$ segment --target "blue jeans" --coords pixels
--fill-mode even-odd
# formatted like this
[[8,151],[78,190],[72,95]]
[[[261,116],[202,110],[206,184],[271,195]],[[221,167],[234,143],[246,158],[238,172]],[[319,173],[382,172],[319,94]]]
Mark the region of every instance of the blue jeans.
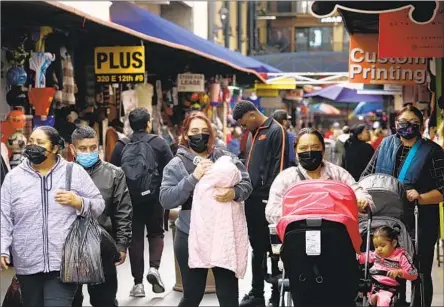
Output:
[[17,275],[21,287],[23,302],[23,307],[71,307],[78,285],[74,284],[64,284],[59,280],[60,272],[51,272],[49,273],[41,273],[30,275]]

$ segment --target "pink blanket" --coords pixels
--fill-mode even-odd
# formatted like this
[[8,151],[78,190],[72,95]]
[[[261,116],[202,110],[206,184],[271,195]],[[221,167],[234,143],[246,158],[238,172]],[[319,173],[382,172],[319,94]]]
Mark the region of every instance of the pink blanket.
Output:
[[249,245],[246,220],[243,203],[233,201],[226,203],[220,203],[213,198],[218,193],[216,187],[232,187],[241,181],[241,173],[231,161],[231,157],[223,156],[217,160],[208,174],[204,176],[196,186],[193,198],[189,239],[189,261],[188,263],[190,268],[209,268],[218,267],[227,269],[233,271],[238,278],[243,278],[246,270],[248,258],[248,249]]

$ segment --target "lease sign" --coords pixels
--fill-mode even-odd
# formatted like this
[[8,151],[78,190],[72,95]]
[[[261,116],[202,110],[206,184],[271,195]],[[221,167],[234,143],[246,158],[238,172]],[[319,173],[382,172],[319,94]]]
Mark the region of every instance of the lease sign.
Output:
[[349,70],[349,82],[353,83],[372,84],[393,84],[408,85],[421,84],[426,81],[426,58],[415,58],[403,57],[389,58],[379,57],[378,52],[378,34],[353,34],[350,39]]
[[144,82],[145,68],[145,51],[144,46],[134,46],[122,47],[99,47],[95,48],[95,68],[96,82],[101,83],[140,83]]
[[434,17],[430,22],[423,24],[414,23],[409,17],[409,9],[386,13],[379,14],[379,55],[385,57],[444,57],[444,2],[440,2]]

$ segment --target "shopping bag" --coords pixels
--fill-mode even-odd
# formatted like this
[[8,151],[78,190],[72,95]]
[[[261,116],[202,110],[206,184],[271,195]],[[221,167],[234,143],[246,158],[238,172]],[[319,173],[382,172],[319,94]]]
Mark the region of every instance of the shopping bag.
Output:
[[96,219],[89,215],[85,217],[78,217],[73,224],[69,232],[64,245],[63,250],[60,274],[60,278],[63,283],[90,284],[99,284],[105,281],[102,263],[101,250],[101,241],[102,233],[99,225]]
[[[88,284],[99,284],[105,282],[101,253],[101,246],[102,230],[97,220],[88,213],[85,217],[79,216],[73,223],[65,241],[63,249],[60,273],[60,280],[65,283]],[[66,182],[65,189],[70,191],[71,185],[72,170],[73,164],[69,163],[66,170]]]
[[11,284],[8,289],[5,295],[2,305],[2,307],[22,307],[22,296],[21,292],[20,285],[16,276],[15,275],[12,279]]

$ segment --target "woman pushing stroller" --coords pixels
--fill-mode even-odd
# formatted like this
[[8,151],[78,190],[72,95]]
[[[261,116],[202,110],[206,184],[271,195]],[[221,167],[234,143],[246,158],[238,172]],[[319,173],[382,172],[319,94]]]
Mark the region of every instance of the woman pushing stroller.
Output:
[[282,213],[282,206],[283,198],[287,190],[295,184],[303,180],[307,179],[333,180],[342,182],[350,186],[356,194],[359,210],[364,213],[367,206],[374,206],[373,201],[371,196],[361,187],[346,170],[332,163],[323,160],[325,149],[325,143],[321,133],[315,129],[311,128],[304,128],[299,133],[295,142],[296,146],[297,158],[299,166],[289,168],[285,170],[277,176],[270,189],[269,199],[266,208],[266,217],[269,223],[276,224],[281,217]]
[[[400,284],[397,279],[402,279],[414,281],[418,278],[418,273],[409,254],[404,249],[399,247],[398,242],[399,230],[386,226],[382,226],[375,231],[373,238],[373,243],[376,251],[370,251],[368,262],[374,264],[370,271],[370,275],[372,275],[372,288],[369,294],[369,301],[372,306],[391,306],[397,292],[397,288]],[[359,263],[364,264],[366,259],[366,253],[361,253],[358,257]]]
[[[431,274],[433,263],[435,246],[439,233],[439,209],[438,204],[443,201],[444,189],[444,152],[440,146],[428,140],[421,137],[421,132],[424,127],[422,113],[416,107],[409,105],[400,110],[396,118],[396,134],[385,138],[362,175],[362,177],[375,173],[387,174],[396,177],[405,187],[407,191],[407,197],[410,202],[417,202],[419,206],[419,269],[424,287],[424,307],[431,307],[433,295],[433,287]],[[414,305],[419,307],[421,296],[417,286]]]

